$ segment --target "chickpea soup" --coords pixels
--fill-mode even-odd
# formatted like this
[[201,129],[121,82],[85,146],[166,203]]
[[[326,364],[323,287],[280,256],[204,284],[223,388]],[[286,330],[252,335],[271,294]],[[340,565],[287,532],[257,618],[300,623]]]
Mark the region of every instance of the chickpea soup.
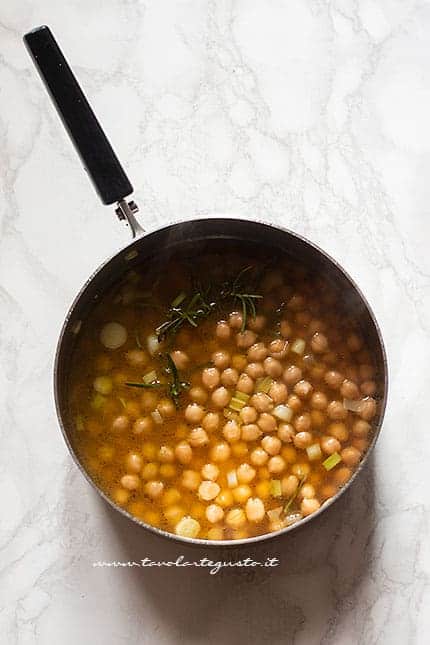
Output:
[[315,512],[347,483],[368,448],[379,411],[378,404],[382,394],[375,362],[358,320],[347,310],[334,286],[319,275],[312,274],[291,258],[262,251],[245,252],[232,248],[224,251],[158,258],[148,265],[137,266],[102,296],[81,327],[72,357],[69,385],[69,412],[73,427],[72,443],[86,470],[108,496],[134,516],[151,525],[182,537],[216,540],[240,539],[270,533],[291,525]]

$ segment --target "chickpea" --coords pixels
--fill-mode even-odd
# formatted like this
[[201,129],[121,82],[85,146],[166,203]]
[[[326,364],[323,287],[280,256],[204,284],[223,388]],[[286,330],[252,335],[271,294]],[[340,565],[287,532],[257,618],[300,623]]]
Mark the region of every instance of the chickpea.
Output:
[[241,429],[235,420],[230,420],[224,425],[222,433],[225,439],[230,443],[234,442],[239,440],[241,436]]
[[[205,512],[207,520],[211,523],[215,523],[219,522],[223,519],[224,515],[224,511],[222,507],[217,504],[211,504],[206,508],[206,512]],[[222,539],[222,536],[218,539]]]
[[184,470],[182,476],[181,483],[183,487],[189,490],[194,491],[198,489],[201,481],[201,478],[199,473],[195,471],[191,470]]
[[205,367],[202,372],[202,383],[207,389],[212,390],[219,385],[220,379],[220,375],[219,370],[215,367]]
[[367,437],[371,429],[371,428],[370,424],[366,421],[362,420],[358,420],[354,422],[352,430],[353,434],[357,437]]
[[189,363],[189,359],[188,355],[184,352],[180,350],[175,350],[170,353],[170,355],[177,369],[181,370],[186,369]]
[[363,345],[362,341],[358,335],[354,333],[348,336],[347,341],[347,345],[350,351],[353,352],[359,352]]
[[312,319],[309,324],[308,327],[308,333],[312,335],[313,335],[317,332],[321,332],[325,331],[326,325],[321,321],[317,319]]
[[202,477],[206,480],[215,481],[218,477],[220,472],[218,467],[214,464],[208,463],[203,466],[201,472]]
[[296,463],[292,465],[291,469],[292,473],[301,479],[308,476],[310,472],[310,465],[307,463]]
[[333,400],[329,404],[327,408],[327,414],[330,419],[337,420],[341,420],[346,419],[348,412],[340,401]]
[[280,361],[270,356],[264,360],[263,365],[265,372],[267,375],[275,378],[280,376],[283,370]]
[[237,312],[231,312],[229,316],[229,325],[231,329],[240,329],[242,326],[243,322],[243,318],[241,313]]
[[211,432],[215,431],[219,427],[220,419],[219,414],[214,412],[208,412],[204,417],[202,421],[202,426],[207,432]]
[[175,504],[180,501],[181,497],[181,495],[178,489],[174,488],[170,488],[163,494],[161,502],[164,506],[170,506]]
[[299,498],[303,499],[306,498],[314,498],[316,494],[316,492],[314,486],[310,483],[305,483],[302,487],[299,494]]
[[297,395],[293,394],[289,396],[287,400],[287,404],[293,411],[297,413],[298,412],[302,409],[303,405],[303,404],[301,400]]
[[295,462],[297,458],[297,452],[294,446],[295,445],[290,444],[288,445],[283,447],[281,451],[281,453],[284,458],[287,462],[287,463],[291,464],[295,463]]
[[300,431],[294,436],[293,441],[294,444],[296,448],[300,449],[304,449],[311,445],[313,440],[312,434],[310,432],[304,431]]
[[349,446],[344,448],[340,453],[343,461],[347,466],[354,466],[358,464],[361,458],[361,454],[359,450],[353,446]]
[[151,499],[155,499],[161,496],[163,492],[164,488],[164,484],[160,481],[151,480],[147,482],[144,486],[144,490],[146,495],[150,497]]
[[194,424],[199,423],[204,418],[205,412],[202,406],[196,403],[192,403],[186,407],[184,415],[187,422]]
[[173,450],[170,446],[162,445],[159,449],[158,454],[158,458],[160,462],[165,463],[172,463],[175,459],[175,455]]
[[230,527],[235,529],[243,527],[246,523],[246,516],[243,510],[239,508],[232,508],[227,514],[225,520],[226,524]]
[[280,382],[273,382],[269,390],[268,395],[272,400],[276,404],[285,403],[288,397],[288,390],[285,384]]
[[311,399],[310,404],[311,402],[311,407],[315,409],[316,410],[324,410],[326,409],[328,404],[328,400],[325,394],[322,392],[317,391],[313,393]]
[[125,356],[127,361],[131,366],[138,367],[142,367],[146,365],[149,361],[149,357],[143,350],[137,349],[127,351]]
[[326,336],[320,332],[316,332],[312,337],[311,342],[311,348],[314,353],[325,353],[328,349],[328,341]]
[[242,373],[239,378],[238,382],[237,383],[237,390],[246,394],[251,394],[254,388],[254,380],[247,375],[248,374]]
[[269,350],[270,356],[276,359],[281,359],[285,357],[287,353],[288,349],[288,342],[283,339],[274,339],[269,345]]
[[238,503],[244,504],[247,500],[252,494],[251,488],[247,485],[246,484],[242,484],[233,489],[232,492],[234,500]]
[[236,473],[239,484],[248,484],[256,477],[256,472],[254,468],[247,463],[243,463],[238,466]]
[[312,424],[311,417],[309,413],[304,413],[298,416],[293,420],[293,424],[295,429],[298,433],[306,432],[310,429]]
[[199,498],[205,501],[209,501],[213,499],[218,495],[220,491],[220,487],[215,481],[206,480],[201,482],[198,491]]
[[229,336],[230,338],[231,331],[230,327],[227,322],[223,321],[221,321],[217,323],[216,328],[216,335],[219,340],[224,340],[222,341],[228,340]]
[[264,371],[263,365],[260,363],[249,363],[245,370],[245,373],[251,378],[255,380],[264,376],[265,372]]
[[311,393],[313,389],[312,385],[307,381],[305,380],[300,380],[294,387],[294,393],[301,398],[307,398]]
[[335,495],[337,490],[335,486],[332,484],[324,484],[321,488],[319,492],[320,497],[324,500],[325,500],[329,499]]
[[246,368],[247,364],[247,360],[245,356],[241,354],[236,354],[232,356],[232,367],[240,372],[241,372]]
[[264,519],[265,515],[265,509],[263,501],[257,497],[249,498],[246,503],[245,510],[246,516],[249,522],[260,522]]
[[139,473],[142,468],[143,463],[142,458],[138,453],[130,452],[126,459],[126,467],[128,472],[135,473]]
[[196,387],[192,387],[189,391],[189,395],[192,400],[196,403],[200,404],[204,404],[207,400],[208,399],[208,395],[206,391],[201,387],[199,386],[194,386]]
[[221,383],[226,387],[232,387],[236,385],[239,378],[239,374],[236,368],[226,368],[221,374]]
[[367,439],[363,438],[354,437],[352,441],[352,445],[361,453],[364,453],[368,447],[369,443]]
[[359,416],[366,421],[371,420],[376,414],[376,402],[374,398],[368,397],[361,402],[359,412]]
[[249,452],[247,443],[243,441],[237,441],[239,442],[234,442],[231,447],[231,449],[232,455],[240,459],[241,459],[247,456],[248,452]]
[[263,315],[257,315],[254,317],[250,317],[247,324],[248,324],[249,329],[250,329],[256,332],[261,332],[264,328],[266,324],[266,317]]
[[240,332],[236,335],[236,343],[238,347],[246,349],[253,345],[256,340],[256,333],[246,328],[246,331]]
[[226,388],[220,385],[212,394],[211,400],[216,407],[223,408],[227,406],[230,400],[231,396]]
[[166,479],[170,479],[176,476],[177,472],[176,467],[171,463],[163,463],[160,465],[159,472],[160,476],[161,476]]
[[191,446],[195,448],[203,446],[209,444],[209,439],[207,434],[205,430],[200,427],[196,427],[191,430],[188,437],[188,440]]
[[254,441],[258,439],[262,434],[261,429],[255,424],[246,424],[241,426],[241,439],[244,441]]
[[277,429],[277,422],[275,418],[271,414],[267,413],[262,413],[259,417],[257,423],[259,427],[264,433],[268,433],[273,432]]
[[299,478],[294,475],[290,475],[282,478],[281,482],[281,486],[282,494],[287,497],[291,497],[296,491],[298,487],[299,483]]
[[338,439],[332,436],[323,436],[320,441],[321,448],[323,452],[329,455],[340,451],[341,445]]
[[267,463],[269,457],[268,455],[263,448],[259,447],[256,447],[252,452],[250,456],[250,460],[253,465],[256,466],[262,466]]
[[170,418],[175,415],[176,409],[174,404],[172,400],[166,398],[160,400],[157,406],[157,409],[163,418]]
[[116,488],[113,492],[113,498],[116,503],[122,505],[126,504],[129,499],[130,495],[129,491],[122,488]]
[[299,311],[295,316],[295,320],[298,325],[305,327],[307,327],[310,323],[312,319],[310,312],[306,311]]
[[376,390],[376,383],[372,380],[367,380],[362,383],[360,387],[362,393],[366,396],[371,396],[375,394]]
[[141,396],[141,404],[143,411],[148,412],[154,411],[157,405],[158,401],[158,397],[156,393],[152,391],[148,390],[143,392]]
[[212,361],[217,369],[223,370],[229,366],[231,358],[230,353],[224,350],[220,350],[212,353]]
[[226,508],[233,505],[234,501],[232,492],[228,489],[222,489],[214,501],[218,504],[223,508]]
[[258,414],[256,410],[251,406],[244,406],[240,412],[240,417],[243,423],[247,424],[252,423],[253,423],[257,420]]
[[261,362],[267,357],[268,351],[263,342],[259,342],[254,344],[248,349],[247,356],[248,360],[252,362]]
[[286,320],[282,320],[280,324],[280,332],[282,337],[287,339],[291,337],[293,332],[291,324]]
[[270,455],[273,456],[279,453],[281,449],[281,442],[278,437],[272,436],[266,436],[262,439],[261,444],[262,448]]
[[112,425],[112,430],[115,432],[122,432],[127,430],[130,424],[130,420],[128,416],[124,415],[119,415],[113,420]]
[[349,433],[344,423],[334,423],[329,425],[328,430],[327,429],[329,435],[336,438],[338,441],[343,442],[348,439]]
[[249,401],[249,405],[253,407],[259,412],[261,413],[270,411],[273,407],[273,403],[271,399],[268,395],[263,392],[259,392],[254,394]]
[[157,453],[157,449],[155,444],[151,442],[145,442],[142,446],[141,453],[142,451],[142,455],[145,460],[151,460],[155,459]]
[[307,516],[317,511],[320,507],[320,503],[317,499],[313,498],[304,498],[301,503],[301,511],[302,515],[306,517]]
[[327,371],[324,377],[325,382],[330,388],[335,389],[339,389],[344,379],[343,375],[341,374],[337,371],[333,370],[328,370],[330,371]]
[[342,467],[334,471],[333,478],[335,482],[339,486],[346,484],[349,480],[352,474],[351,470],[347,467]]
[[345,379],[342,384],[340,388],[340,392],[343,397],[347,399],[358,399],[360,396],[360,391],[357,385],[352,380]]
[[271,474],[278,474],[282,473],[285,469],[286,467],[286,463],[282,456],[278,455],[275,455],[269,459],[268,465],[268,469]]
[[216,462],[223,462],[227,461],[230,456],[231,450],[229,445],[225,442],[219,442],[212,447],[211,452],[211,459]]
[[278,428],[278,430],[277,435],[280,440],[285,443],[291,443],[295,435],[295,431],[292,425],[290,424],[285,423],[281,423]]
[[189,464],[192,458],[193,452],[190,444],[185,441],[181,441],[176,445],[175,450],[175,456],[178,461],[182,464]]
[[258,482],[255,487],[255,491],[258,496],[263,499],[267,499],[270,497],[271,493],[271,485],[269,480],[268,479],[264,479],[264,480]]
[[300,368],[294,365],[291,365],[283,371],[283,379],[287,385],[292,386],[302,379],[302,372]]
[[370,364],[361,364],[359,368],[359,374],[360,378],[364,381],[372,379],[374,377],[375,371],[374,367]]

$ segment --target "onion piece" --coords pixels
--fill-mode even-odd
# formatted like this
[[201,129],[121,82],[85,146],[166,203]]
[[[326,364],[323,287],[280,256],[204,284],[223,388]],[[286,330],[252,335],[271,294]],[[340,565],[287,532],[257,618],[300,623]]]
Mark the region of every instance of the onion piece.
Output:
[[227,473],[227,483],[230,489],[231,488],[236,488],[238,485],[237,475],[236,470],[232,470]]
[[351,399],[348,399],[344,398],[343,403],[344,408],[347,410],[354,412],[359,413],[361,408],[362,403],[362,399],[355,400]]
[[272,496],[277,497],[281,497],[282,495],[281,482],[282,481],[273,479],[271,480],[270,481],[270,491]]
[[152,371],[147,373],[143,376],[142,381],[147,385],[157,381],[157,374],[155,370]]
[[280,515],[282,511],[282,506],[281,506],[274,509],[267,511],[267,515],[270,521],[276,521],[280,519]]
[[322,455],[321,449],[319,443],[315,443],[310,446],[307,447],[306,450],[308,457],[309,460],[312,461],[320,459]]
[[147,337],[147,349],[151,356],[153,356],[158,352],[160,345],[160,344],[156,335],[152,334]]
[[155,411],[151,412],[151,416],[156,424],[160,425],[163,424],[163,418],[158,410],[153,410]]
[[293,414],[293,410],[288,405],[280,404],[274,408],[272,412],[273,416],[274,416],[282,421],[289,423],[288,422],[292,420]]
[[303,354],[305,349],[306,343],[304,339],[299,338],[294,341],[291,347],[291,351],[294,353],[301,355]]
[[109,322],[102,327],[100,334],[100,341],[106,348],[111,349],[116,349],[122,346],[126,342],[127,338],[127,331],[124,326],[119,323],[115,322]]

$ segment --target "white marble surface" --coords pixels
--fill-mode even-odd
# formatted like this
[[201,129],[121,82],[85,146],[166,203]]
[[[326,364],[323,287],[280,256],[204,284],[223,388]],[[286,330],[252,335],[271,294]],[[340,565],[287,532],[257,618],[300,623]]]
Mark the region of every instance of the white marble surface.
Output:
[[[430,304],[429,222],[430,208],[430,2],[414,0],[231,0],[207,1],[73,0],[2,0],[0,7],[0,303],[1,527],[0,642],[7,644],[163,644],[258,643],[401,645],[429,643],[429,428],[428,423]],[[212,577],[202,570],[94,570],[92,561],[194,556],[190,550],[155,539],[108,511],[76,470],[57,429],[51,390],[53,353],[59,328],[72,297],[93,268],[128,240],[128,232],[97,200],[21,43],[24,31],[45,22],[53,28],[137,188],[142,223],[150,229],[172,220],[223,211],[283,224],[315,240],[343,264],[366,292],[383,329],[390,361],[391,389],[386,421],[372,463],[350,493],[317,524],[289,539],[246,550],[241,555],[279,555],[282,566],[272,570],[226,572]]]

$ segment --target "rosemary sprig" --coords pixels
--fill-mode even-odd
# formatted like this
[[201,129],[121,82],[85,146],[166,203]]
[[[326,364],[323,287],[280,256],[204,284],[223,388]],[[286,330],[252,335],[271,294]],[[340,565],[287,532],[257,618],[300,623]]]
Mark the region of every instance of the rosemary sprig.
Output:
[[169,396],[173,401],[176,407],[180,406],[179,405],[179,398],[181,393],[187,389],[188,389],[189,385],[187,382],[181,381],[178,370],[171,356],[167,353],[165,356],[167,363],[167,370],[170,376],[171,376],[171,380],[167,387]]
[[150,388],[148,389],[162,387],[163,385],[162,383],[156,382],[151,383],[135,382],[125,382],[125,385],[129,387],[144,388]]
[[248,266],[241,270],[232,283],[226,283],[222,292],[225,298],[232,298],[240,306],[242,313],[242,321],[241,332],[244,332],[249,317],[256,318],[256,308],[255,301],[262,298],[262,295],[253,293],[248,293],[246,288],[243,283],[244,276],[253,270],[254,266]]
[[215,302],[208,302],[209,290],[199,290],[189,298],[182,292],[173,300],[168,310],[167,320],[161,324],[156,329],[156,333],[159,341],[162,341],[166,336],[175,334],[181,328],[183,324],[187,323],[196,328],[200,319],[205,318],[211,313],[215,307]]
[[307,475],[304,475],[301,479],[299,484],[295,492],[289,499],[284,508],[284,513],[287,514],[291,506],[297,497],[305,482],[307,478]]

